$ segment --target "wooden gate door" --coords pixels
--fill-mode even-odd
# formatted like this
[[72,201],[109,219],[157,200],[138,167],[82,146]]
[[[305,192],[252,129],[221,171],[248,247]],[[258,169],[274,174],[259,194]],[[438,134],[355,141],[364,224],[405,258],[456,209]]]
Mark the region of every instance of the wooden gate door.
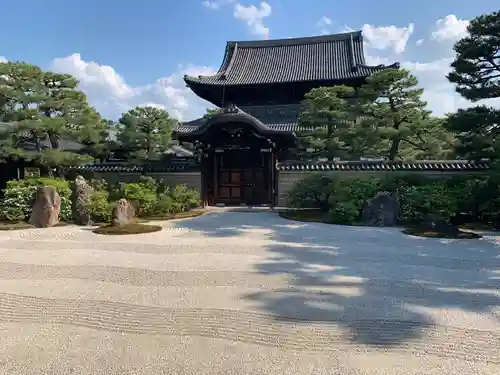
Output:
[[241,170],[233,169],[220,169],[219,177],[218,196],[218,200],[222,203],[237,204],[242,203],[242,193],[243,183],[242,174]]
[[248,152],[243,153],[228,153],[220,157],[219,167],[216,171],[216,202],[221,203],[237,205],[244,204],[251,205],[270,204],[270,183],[269,176],[265,176],[268,172],[264,157],[260,153],[256,155]]
[[253,205],[268,204],[268,193],[265,176],[263,168],[254,168],[250,169],[246,169],[243,174],[244,177],[243,182],[243,199],[245,204]]

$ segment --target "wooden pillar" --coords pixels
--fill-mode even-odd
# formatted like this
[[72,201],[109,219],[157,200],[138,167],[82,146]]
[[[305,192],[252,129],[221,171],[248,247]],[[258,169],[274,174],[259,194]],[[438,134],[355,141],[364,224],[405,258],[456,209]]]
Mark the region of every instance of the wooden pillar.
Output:
[[204,208],[206,208],[208,204],[208,188],[207,171],[209,174],[209,171],[207,167],[207,160],[204,153],[202,153],[201,156],[200,168],[201,180],[201,200]]
[[219,186],[218,179],[218,173],[220,161],[220,155],[212,151],[212,153],[208,156],[211,157],[213,161],[212,165],[212,170],[213,192],[213,204],[215,205],[219,195],[218,186]]
[[270,179],[269,183],[268,184],[270,203],[271,208],[275,207],[274,206],[275,201],[274,197],[275,185],[275,171],[274,158],[275,160],[274,153],[274,149],[271,149],[271,152],[269,153],[268,160],[268,169],[269,167],[268,175]]

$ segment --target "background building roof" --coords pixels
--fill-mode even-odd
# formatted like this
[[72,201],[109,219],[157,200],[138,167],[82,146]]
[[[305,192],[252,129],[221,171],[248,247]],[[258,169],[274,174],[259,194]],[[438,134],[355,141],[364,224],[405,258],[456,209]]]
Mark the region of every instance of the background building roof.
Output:
[[381,65],[377,66],[367,66],[365,61],[363,45],[363,39],[361,31],[312,37],[253,41],[231,41],[227,43],[224,60],[217,74],[212,76],[184,77],[186,84],[225,85],[249,85],[275,83],[284,83],[310,81],[338,81],[365,77],[386,67]]

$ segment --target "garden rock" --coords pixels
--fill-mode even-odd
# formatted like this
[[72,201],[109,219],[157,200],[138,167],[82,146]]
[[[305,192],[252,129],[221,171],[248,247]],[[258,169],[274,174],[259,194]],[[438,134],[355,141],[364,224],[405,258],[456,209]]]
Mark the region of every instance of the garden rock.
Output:
[[37,189],[35,201],[33,206],[30,220],[30,224],[38,228],[45,228],[55,226],[59,221],[59,216],[61,208],[61,198],[55,187],[49,186],[42,186]]
[[93,188],[89,184],[85,178],[79,175],[76,178],[72,186],[72,198],[73,218],[76,224],[81,225],[88,225],[92,224],[91,219],[90,212],[88,208],[93,192]]
[[117,202],[117,203],[113,211],[113,218],[112,222],[113,226],[123,226],[128,224],[132,222],[134,218],[135,214],[135,210],[130,202],[123,198]]
[[376,196],[368,200],[363,204],[361,217],[363,224],[367,225],[385,227],[397,225],[398,218],[400,213],[400,203],[397,196],[388,192],[379,192]]
[[459,228],[449,223],[444,219],[440,215],[430,214],[423,218],[422,227],[431,231],[444,234],[450,235],[457,236],[460,232]]

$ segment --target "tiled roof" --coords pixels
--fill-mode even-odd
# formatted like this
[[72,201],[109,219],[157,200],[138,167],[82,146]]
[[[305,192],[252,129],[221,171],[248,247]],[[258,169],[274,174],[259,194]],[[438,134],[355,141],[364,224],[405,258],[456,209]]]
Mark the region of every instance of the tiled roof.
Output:
[[184,79],[187,84],[220,85],[248,85],[272,83],[282,83],[306,81],[336,81],[368,77],[375,72],[385,68],[384,66],[366,66],[363,47],[363,39],[361,31],[312,37],[254,41],[233,41],[227,42],[224,60],[218,72],[212,76],[202,76],[194,77],[185,75]]
[[[490,169],[492,165],[487,161],[447,160],[440,160],[434,161],[430,160],[428,161],[388,162],[386,161],[348,161],[322,162],[318,163],[298,161],[289,161],[277,164],[277,169],[281,171],[302,171],[309,172],[348,171],[454,171],[462,171],[466,172],[477,171],[484,171]],[[154,172],[185,172],[194,171],[199,169],[199,165],[195,163],[176,163],[168,165],[156,166],[141,166],[122,164],[93,164],[77,166],[70,168],[70,170],[86,172],[114,172],[131,173]]]
[[[36,151],[36,144],[33,140],[29,131],[26,131],[19,134],[23,139],[18,142],[17,146],[28,151]],[[69,140],[59,139],[59,150],[66,151],[77,152],[85,148],[85,145],[75,141]],[[42,149],[46,149],[51,148],[51,144],[49,139],[46,137],[42,139],[41,138],[39,144]],[[0,130],[4,129],[8,129],[13,127],[17,124],[14,122],[7,123],[5,122],[0,122]]]
[[326,162],[314,163],[298,161],[296,162],[290,161],[278,164],[277,169],[283,171],[375,171],[463,171],[471,171],[486,170],[490,168],[490,163],[486,161],[450,160],[444,160],[434,161],[431,160],[427,161],[390,162],[384,161],[346,161]]
[[91,164],[75,166],[68,169],[75,171],[88,172],[114,172],[131,173],[154,172],[187,172],[195,170],[198,170],[199,166],[195,163],[175,163],[167,165],[149,166],[144,166],[124,164],[98,163],[94,164]]
[[[297,124],[298,117],[300,110],[300,104],[291,104],[287,105],[278,105],[256,106],[243,106],[239,107],[239,110],[254,117],[260,121],[273,131],[284,132],[294,132],[306,129]],[[181,134],[188,134],[202,127],[208,119],[206,118],[201,118],[192,121],[183,123],[174,128],[174,133]]]

